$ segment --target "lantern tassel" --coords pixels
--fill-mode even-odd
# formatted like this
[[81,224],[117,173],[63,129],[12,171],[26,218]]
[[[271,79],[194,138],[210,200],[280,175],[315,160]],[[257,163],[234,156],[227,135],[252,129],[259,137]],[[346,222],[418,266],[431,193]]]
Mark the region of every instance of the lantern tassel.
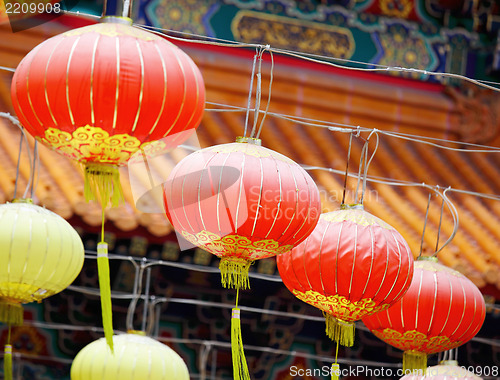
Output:
[[408,370],[410,374],[416,374],[418,370],[418,372],[423,375],[425,373],[427,366],[427,354],[415,351],[405,351],[403,355],[403,373],[406,374]]
[[240,308],[232,308],[231,329],[231,347],[232,351],[233,371],[233,376],[234,380],[250,380],[250,377],[244,351],[241,333],[240,312]]
[[113,352],[113,332],[112,309],[110,277],[108,253],[108,244],[104,242],[99,242],[97,250],[97,256],[98,272],[100,293],[102,313],[102,318],[105,338],[112,352]]
[[0,302],[0,322],[2,322],[11,325],[23,325],[23,316],[24,310],[21,304],[16,303],[4,302]]
[[101,203],[103,210],[109,204],[116,208],[124,198],[123,191],[121,186],[118,167],[114,165],[87,163],[85,166],[84,191],[86,201],[95,200]]
[[7,380],[12,380],[13,378],[13,374],[12,353],[12,345],[8,344],[6,344],[4,348],[4,379]]
[[220,262],[219,267],[221,274],[221,280],[223,287],[227,288],[242,289],[248,289],[250,288],[248,272],[249,272],[249,268],[252,262],[244,259],[223,257]]
[[354,342],[355,323],[343,321],[329,314],[324,313],[326,325],[326,335],[335,342],[339,342],[341,346],[349,347],[353,346]]

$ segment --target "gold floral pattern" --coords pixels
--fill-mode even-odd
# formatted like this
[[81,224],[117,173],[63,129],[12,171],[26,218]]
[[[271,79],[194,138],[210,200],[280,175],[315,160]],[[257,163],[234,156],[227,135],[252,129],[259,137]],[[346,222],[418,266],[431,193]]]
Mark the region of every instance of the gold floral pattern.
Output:
[[415,350],[421,352],[425,352],[429,354],[448,350],[461,345],[462,341],[451,341],[447,336],[433,336],[429,337],[425,334],[415,330],[407,331],[403,333],[386,327],[384,330],[373,330],[372,332],[379,338],[385,342],[404,351]]
[[306,291],[305,293],[295,289],[291,292],[299,299],[323,311],[332,315],[341,320],[349,322],[353,322],[371,314],[387,309],[391,305],[387,304],[383,304],[379,305],[370,298],[366,298],[353,302],[345,297],[337,294],[327,296],[318,292],[311,290]]
[[54,128],[48,128],[45,132],[45,136],[38,139],[53,149],[64,155],[82,162],[96,162],[117,165],[123,164],[141,147],[141,142],[136,138],[127,134],[121,134],[111,135],[106,131],[98,127],[94,127],[87,125],[84,127],[80,127],[71,133]]
[[293,245],[280,245],[280,243],[272,239],[266,239],[253,241],[244,236],[234,234],[221,237],[217,234],[206,231],[202,231],[196,234],[191,234],[183,230],[182,236],[191,243],[206,250],[219,257],[236,257],[246,259],[250,261],[271,257],[288,251],[292,249]]

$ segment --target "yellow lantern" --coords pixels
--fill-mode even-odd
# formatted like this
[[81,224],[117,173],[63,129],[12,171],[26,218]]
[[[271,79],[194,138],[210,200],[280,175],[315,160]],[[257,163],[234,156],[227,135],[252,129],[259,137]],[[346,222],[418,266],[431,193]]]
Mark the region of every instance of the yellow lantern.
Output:
[[30,199],[24,199],[0,205],[0,321],[15,324],[21,324],[23,311],[21,304],[36,301],[38,302],[63,290],[72,283],[82,269],[84,258],[84,248],[80,236],[68,222],[58,215],[42,207],[34,205]]
[[189,373],[186,365],[181,357],[169,347],[149,337],[133,333],[113,336],[113,353],[107,344],[105,338],[92,342],[81,350],[74,359],[71,369],[71,380],[141,380],[145,379],[152,380],[189,380]]
[[4,369],[5,379],[12,379],[12,347],[10,343],[10,326],[22,324],[23,314],[22,303],[38,302],[61,291],[71,284],[80,272],[84,261],[84,247],[79,235],[66,220],[54,213],[44,208],[32,204],[32,199],[22,199],[9,203],[0,205],[0,322],[9,323],[9,337],[5,345],[4,358]]

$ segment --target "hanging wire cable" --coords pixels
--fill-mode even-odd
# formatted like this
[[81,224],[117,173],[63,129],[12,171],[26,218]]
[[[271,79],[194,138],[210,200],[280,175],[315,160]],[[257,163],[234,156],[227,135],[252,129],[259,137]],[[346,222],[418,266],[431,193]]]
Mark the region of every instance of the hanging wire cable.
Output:
[[[279,118],[305,126],[310,126],[314,127],[325,128],[335,132],[350,133],[354,131],[359,132],[366,132],[370,133],[374,131],[382,135],[409,141],[416,143],[421,143],[441,149],[467,153],[500,153],[500,148],[484,145],[453,140],[435,138],[419,135],[388,131],[372,128],[362,127],[358,125],[353,125],[341,123],[337,123],[314,119],[272,112],[260,111],[264,114]],[[209,105],[215,105],[219,107],[225,107],[228,111],[235,112],[249,112],[253,110],[250,106],[246,107],[240,107],[232,105],[210,102],[205,103]],[[0,112],[0,116],[12,118],[18,123],[17,119],[13,117],[9,114]],[[205,111],[214,112],[222,112],[226,110],[218,109],[208,109]],[[455,145],[461,145],[467,148],[457,148],[444,145],[442,144]]]
[[103,6],[102,10],[101,17],[104,17],[106,15],[107,9],[107,1],[109,0],[103,0]]
[[250,133],[250,138],[255,138],[256,130],[260,111],[261,95],[262,87],[261,89],[262,81],[262,60],[263,60],[262,56],[265,48],[261,46],[259,49],[257,59],[257,69],[255,75],[257,79],[255,99],[254,106],[253,125],[252,129]]
[[[364,195],[365,195],[368,172],[368,169],[374,157],[379,145],[379,137],[376,129],[371,131],[368,137],[365,141],[362,148],[360,159],[360,164],[358,170],[358,179],[355,192],[356,196],[356,199],[358,199],[359,190],[360,185],[361,183],[361,194],[356,203],[363,204]],[[373,153],[368,160],[368,155],[369,143],[371,138],[374,133],[377,139],[375,147]],[[359,134],[356,135],[359,136]]]
[[269,45],[266,45],[266,50],[269,52],[271,61],[270,74],[268,93],[267,102],[258,131],[255,138],[259,139],[265,120],[269,110],[271,99],[272,87],[274,71],[274,59],[272,51],[269,49]]
[[[141,266],[134,260],[130,256],[125,259],[133,264],[135,273],[133,288],[133,292],[132,293],[133,297],[129,305],[126,316],[126,326],[127,330],[134,330],[133,319],[136,307],[138,301],[141,297],[142,289],[141,291],[142,283],[142,277]],[[113,259],[112,255],[109,255],[109,260]]]
[[[435,72],[421,69],[384,65],[346,59],[293,51],[277,48],[271,48],[272,52],[290,56],[312,62],[330,66],[340,69],[370,72],[393,72],[397,73],[402,72],[406,73],[419,74],[423,76],[431,76],[451,78],[467,81],[481,87],[494,91],[500,92],[500,88],[487,84],[493,82],[480,81],[463,75],[444,72]],[[254,47],[259,46],[256,44],[238,42],[191,33],[187,33],[158,27],[154,27],[140,24],[134,24],[134,26],[159,34],[165,37],[179,40],[185,42],[210,44],[218,46]],[[191,38],[179,37],[175,37],[166,33],[174,33],[178,35],[188,36]],[[364,68],[349,66],[346,64],[369,66],[369,68]],[[342,62],[343,65],[330,62],[331,61]],[[78,13],[65,11],[66,13],[75,14]],[[499,83],[494,83],[499,86]]]
[[[367,177],[368,170],[377,151],[379,146],[379,136],[377,132],[377,129],[374,129],[370,134],[367,139],[366,143],[367,145],[367,149],[366,153],[368,153],[368,145],[373,134],[375,135],[376,139],[376,143],[373,151],[367,163],[366,161],[364,167],[363,182],[361,197],[360,203],[363,204],[363,202],[364,196],[366,191]],[[365,156],[365,162],[366,160],[366,156]]]
[[[35,179],[36,172],[37,168],[37,163],[39,158],[38,151],[38,142],[36,139],[34,143],[33,159],[32,172],[31,171],[30,182],[31,183],[30,190],[30,198],[33,198],[34,194],[34,190],[36,186]],[[27,188],[24,195],[24,199],[26,196],[28,188]]]
[[343,194],[341,204],[341,206],[345,204],[346,191],[347,185],[347,181],[349,173],[348,171],[351,152],[352,142],[353,133],[351,132],[349,136],[349,140],[347,157],[346,162],[346,168],[345,172],[343,190]]
[[[24,128],[20,123],[17,118],[5,112],[0,112],[0,117],[4,118],[8,120],[15,126],[20,130],[22,138],[24,141],[27,148],[26,150],[27,152],[30,169],[30,175],[29,179],[31,178],[31,174],[34,170],[33,168],[31,154],[29,147],[29,141]],[[19,164],[20,160],[18,156],[17,166],[19,171]],[[29,180],[25,192],[26,196],[26,191],[30,186]],[[17,188],[16,186],[14,196],[17,196]],[[18,173],[16,170],[16,183],[17,181]],[[22,145],[20,142],[20,148]],[[21,153],[21,147],[20,149],[20,155]]]
[[437,234],[436,242],[435,251],[438,251],[440,235],[441,228],[444,211],[444,205],[445,203],[443,198],[441,206],[439,223],[438,227]]
[[10,72],[14,72],[17,70],[14,68],[12,68],[4,66],[0,66],[0,70],[2,70]]
[[19,177],[20,171],[20,166],[22,151],[23,142],[24,138],[22,132],[20,135],[19,149],[16,167],[16,175],[15,180],[14,193],[13,197],[14,199],[17,198],[17,190]]
[[445,202],[452,216],[454,225],[454,228],[451,235],[450,235],[448,239],[433,255],[435,257],[440,252],[452,241],[456,234],[458,230],[459,226],[459,217],[458,212],[455,206],[449,199],[446,194],[451,188],[449,187],[443,191],[442,196],[443,201]]
[[256,67],[257,59],[259,53],[257,48],[256,47],[256,52],[253,59],[252,70],[250,80],[249,92],[248,97],[246,112],[244,128],[244,132],[243,136],[246,137],[247,135],[248,126],[249,118],[251,107],[251,103],[253,91],[253,86]]
[[[427,206],[424,219],[424,223],[422,233],[418,258],[422,256],[424,240],[427,223],[428,219],[428,215],[431,202],[432,193],[430,191],[429,193],[427,205]],[[444,199],[443,201],[443,208],[444,206]]]

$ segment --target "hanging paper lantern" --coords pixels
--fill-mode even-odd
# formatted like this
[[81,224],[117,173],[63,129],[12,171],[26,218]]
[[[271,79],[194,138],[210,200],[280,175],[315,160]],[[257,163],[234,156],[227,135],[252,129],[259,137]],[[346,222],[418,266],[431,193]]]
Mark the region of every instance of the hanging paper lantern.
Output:
[[374,334],[385,342],[404,351],[403,362],[403,370],[426,369],[427,355],[452,349],[465,343],[475,336],[480,329],[485,319],[485,303],[480,291],[471,281],[458,272],[438,263],[436,257],[420,257],[415,263],[413,280],[407,292],[398,302],[388,309],[364,318],[363,322]]
[[114,355],[110,350],[104,338],[94,341],[82,349],[74,359],[71,369],[71,380],[120,380],[124,379],[131,380],[189,380],[189,373],[186,365],[181,357],[169,347],[149,337],[130,333],[113,336],[114,344]]
[[[0,321],[6,323],[10,326],[22,324],[23,314],[22,303],[38,302],[63,290],[72,283],[82,269],[84,258],[84,248],[80,237],[67,221],[53,212],[32,204],[32,200],[24,199],[0,205]],[[12,379],[12,347],[9,340],[5,345],[4,368],[5,379]]]
[[462,367],[458,366],[458,362],[454,360],[450,360],[446,361],[442,361],[439,365],[426,368],[424,375],[413,375],[411,374],[403,376],[400,380],[482,380],[482,378],[476,375]]
[[320,214],[320,201],[318,189],[312,179],[298,164],[281,154],[260,146],[260,140],[242,138],[235,143],[219,145],[200,150],[189,155],[176,165],[164,187],[164,194],[167,216],[177,232],[190,242],[221,258],[220,266],[223,286],[241,288],[248,288],[248,267],[256,260],[275,256],[288,251],[307,237],[315,227]]
[[[221,258],[220,267],[223,286],[237,289],[249,287],[248,272],[250,265],[256,260],[275,256],[286,252],[305,239],[315,227],[320,214],[320,201],[318,189],[309,175],[297,164],[281,154],[260,146],[260,139],[239,138],[236,143],[218,145],[192,153],[177,164],[164,185],[164,202],[167,216],[177,232],[191,243]],[[240,309],[236,307],[232,309],[231,330],[233,369],[234,379],[250,379],[243,349],[240,324]]]
[[51,38],[36,47],[21,61],[13,77],[11,90],[13,105],[21,123],[34,137],[56,151],[84,164],[86,176],[86,195],[92,198],[92,183],[100,190],[103,203],[107,204],[109,196],[115,204],[120,194],[118,178],[118,166],[124,165],[131,156],[150,142],[171,136],[177,146],[188,137],[184,131],[195,129],[199,125],[204,109],[204,83],[200,72],[192,60],[182,51],[162,37],[133,27],[130,19],[108,18],[114,22],[102,23],[71,30]]
[[82,269],[84,258],[84,246],[78,234],[68,222],[58,215],[44,208],[32,204],[30,200],[17,200],[13,202],[0,205],[0,268],[0,321],[7,322],[22,323],[22,303],[38,302],[61,291],[71,284]]
[[278,269],[285,285],[297,298],[318,308],[323,311],[326,319],[326,333],[332,339],[346,346],[352,346],[354,337],[354,322],[365,316],[387,308],[398,300],[407,290],[410,285],[413,272],[413,257],[405,240],[395,229],[380,219],[363,210],[362,205],[344,206],[341,210],[322,214],[316,228],[306,240],[292,250],[277,257]]
[[[20,63],[13,77],[11,90],[13,105],[21,123],[35,138],[56,151],[85,165],[85,198],[100,200],[103,210],[109,204],[116,205],[123,196],[119,180],[118,166],[125,164],[134,153],[147,147],[151,142],[161,139],[168,140],[166,145],[171,147],[179,144],[199,125],[204,108],[204,86],[202,77],[197,67],[187,55],[168,41],[154,34],[132,27],[132,19],[111,17],[104,19],[112,22],[93,25],[69,31],[51,38],[34,48]],[[104,331],[112,348],[112,311],[107,244],[102,240],[98,246],[98,266]]]

